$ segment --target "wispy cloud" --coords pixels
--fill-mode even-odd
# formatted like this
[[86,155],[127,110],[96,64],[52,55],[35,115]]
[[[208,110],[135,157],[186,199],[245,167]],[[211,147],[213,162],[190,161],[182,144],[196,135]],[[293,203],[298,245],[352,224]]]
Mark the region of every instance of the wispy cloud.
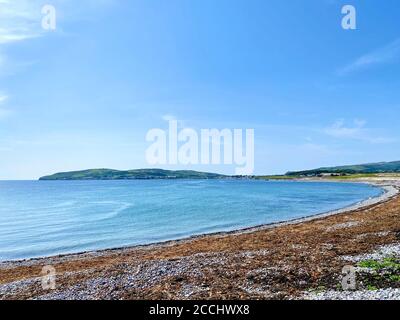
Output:
[[118,2],[118,0],[83,0],[79,1],[67,0],[0,0],[0,45],[22,41],[42,36],[46,31],[42,29],[41,22],[43,17],[42,10],[43,6],[50,4],[55,6],[58,12],[63,14],[57,15],[57,18],[68,16],[69,18],[80,16],[91,16],[97,9],[106,8]]
[[21,41],[38,37],[43,33],[40,22],[42,1],[36,0],[0,0],[0,45],[15,42]]
[[5,103],[8,99],[8,96],[2,93],[0,93],[0,120],[4,119],[5,118],[11,114],[11,111],[8,109],[4,107]]
[[366,121],[360,120],[355,120],[353,126],[346,126],[344,120],[338,120],[330,126],[329,127],[325,129],[325,133],[333,137],[340,138],[348,138],[357,139],[359,138],[364,134]]
[[8,96],[4,94],[0,93],[0,105],[5,102],[8,98]]
[[99,9],[108,7],[120,0],[84,0],[80,1],[66,0],[53,0],[49,2],[48,0],[0,0],[0,75],[6,75],[13,74],[15,69],[23,68],[27,65],[32,64],[32,61],[27,62],[15,61],[7,55],[6,48],[10,45],[44,36],[48,31],[42,29],[42,23],[43,15],[42,10],[44,5],[50,4],[55,6],[57,14],[57,34],[63,34],[62,27],[59,26],[59,21],[85,16],[91,16]]
[[367,123],[365,120],[354,120],[352,125],[346,125],[345,120],[339,120],[335,122],[330,126],[324,129],[323,132],[328,135],[335,138],[344,139],[349,139],[362,141],[374,144],[382,144],[394,142],[393,138],[380,137],[373,133],[371,129],[366,127]]
[[13,44],[40,37],[44,34],[44,30],[41,27],[41,19],[42,15],[41,10],[45,0],[0,0],[0,76],[7,76],[14,73],[25,66],[31,64],[31,62],[21,61],[14,61],[7,53],[7,47]]
[[350,64],[346,66],[338,71],[339,75],[345,75],[375,65],[393,62],[400,57],[400,38],[383,47],[366,54],[360,57]]

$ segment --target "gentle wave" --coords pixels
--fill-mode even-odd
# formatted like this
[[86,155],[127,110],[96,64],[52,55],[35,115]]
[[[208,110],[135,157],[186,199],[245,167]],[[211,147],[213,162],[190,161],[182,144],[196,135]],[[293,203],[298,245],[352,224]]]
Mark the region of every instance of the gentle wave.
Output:
[[343,183],[275,182],[231,180],[153,180],[151,181],[38,181],[0,182],[0,261],[12,260],[134,245],[185,238],[196,235],[233,230],[304,217],[341,208],[380,194],[381,189],[363,184]]

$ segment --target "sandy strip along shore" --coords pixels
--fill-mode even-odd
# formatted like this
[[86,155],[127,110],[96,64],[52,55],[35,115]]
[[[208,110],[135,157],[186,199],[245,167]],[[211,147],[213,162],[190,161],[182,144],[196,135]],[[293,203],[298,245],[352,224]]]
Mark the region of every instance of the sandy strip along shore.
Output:
[[[343,266],[350,264],[343,258],[371,253],[380,247],[400,243],[400,197],[398,193],[400,181],[393,180],[389,181],[376,180],[372,182],[385,188],[386,192],[382,196],[345,209],[284,223],[263,226],[235,232],[196,237],[190,239],[146,246],[102,251],[0,264],[0,299],[288,299],[304,297],[305,292],[318,290],[337,291]],[[52,265],[57,271],[55,290],[43,290],[40,276],[43,266]],[[382,285],[399,288],[398,281]]]

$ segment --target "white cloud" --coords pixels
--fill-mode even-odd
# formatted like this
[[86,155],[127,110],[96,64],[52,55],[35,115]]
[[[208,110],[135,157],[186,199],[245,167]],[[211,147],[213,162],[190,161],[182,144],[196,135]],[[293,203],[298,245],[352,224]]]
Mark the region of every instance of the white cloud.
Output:
[[16,43],[40,37],[49,32],[42,29],[42,20],[44,16],[42,13],[43,6],[50,4],[56,7],[57,21],[57,30],[58,34],[62,34],[62,22],[67,19],[71,20],[78,17],[94,15],[98,9],[105,9],[119,1],[117,0],[85,0],[81,1],[67,0],[0,0],[0,71],[4,74],[14,74],[13,69],[18,68],[27,64],[22,62],[15,63],[12,58],[8,57],[4,47]]
[[339,70],[339,74],[343,75],[363,69],[371,66],[385,63],[389,63],[394,61],[400,57],[400,39],[396,39],[396,40],[387,45],[383,47],[366,54],[360,57],[352,63]]
[[394,139],[383,137],[379,137],[374,134],[373,130],[366,127],[367,123],[365,120],[356,119],[351,126],[345,124],[345,120],[339,120],[335,122],[330,126],[324,129],[323,132],[328,135],[335,138],[342,139],[346,139],[357,140],[366,142],[374,144],[382,144],[394,142]]
[[346,128],[344,120],[338,120],[329,127],[325,129],[325,133],[333,137],[338,138],[344,138],[359,139],[364,133],[364,131],[365,121],[357,120],[354,121],[354,126],[351,127],[347,126]]
[[43,30],[41,28],[41,9],[44,1],[34,0],[0,0],[0,45],[16,42],[38,37],[42,34]]
[[81,1],[69,0],[0,0],[0,45],[5,44],[22,41],[42,36],[46,31],[42,29],[41,23],[43,18],[42,9],[44,6],[50,4],[56,7],[57,19],[67,16],[71,18],[79,16],[90,16],[94,14],[95,10],[108,7],[116,3],[119,0],[85,0]]
[[43,34],[44,30],[41,27],[41,10],[44,0],[0,0],[0,75],[5,76],[13,74],[27,63],[19,61],[15,61],[7,55],[6,48],[10,45],[20,42],[39,37]]
[[8,96],[4,94],[1,94],[0,92],[0,105],[5,102],[8,98]]
[[3,106],[8,99],[8,96],[4,94],[0,93],[0,120],[1,120],[7,117],[11,114],[11,111],[3,107]]

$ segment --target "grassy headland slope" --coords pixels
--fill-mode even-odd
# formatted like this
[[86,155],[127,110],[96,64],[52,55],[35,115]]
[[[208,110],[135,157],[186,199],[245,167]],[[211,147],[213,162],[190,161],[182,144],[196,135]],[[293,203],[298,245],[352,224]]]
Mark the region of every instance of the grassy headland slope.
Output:
[[349,178],[368,178],[384,174],[400,174],[400,160],[393,162],[385,162],[333,167],[325,167],[311,170],[297,171],[290,171],[284,175],[264,176],[250,176],[246,177],[236,176],[228,176],[212,173],[193,171],[174,171],[158,169],[143,169],[122,171],[109,169],[92,169],[80,171],[58,173],[40,178],[40,180],[138,180],[161,179],[211,179],[234,178],[250,178],[264,180],[285,180],[300,179],[306,177],[314,177],[323,176],[342,179]]
[[108,169],[92,169],[88,170],[80,171],[57,173],[52,175],[42,177],[38,180],[137,180],[164,179],[219,179],[227,177],[219,174],[193,171],[173,171],[157,169],[144,169],[123,171]]
[[391,173],[400,173],[400,161],[393,162],[385,162],[375,163],[356,165],[345,166],[331,167],[320,168],[311,170],[300,171],[294,172],[289,172],[285,175],[290,176],[314,176],[324,174],[342,174],[346,175],[363,174],[368,174]]

